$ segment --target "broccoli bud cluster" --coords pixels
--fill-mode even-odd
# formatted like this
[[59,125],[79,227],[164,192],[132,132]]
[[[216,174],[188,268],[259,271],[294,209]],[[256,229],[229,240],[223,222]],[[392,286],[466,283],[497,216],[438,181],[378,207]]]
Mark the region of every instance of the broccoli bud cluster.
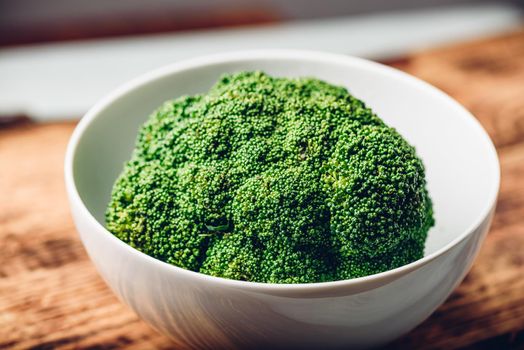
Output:
[[316,79],[304,78],[293,79],[272,77],[262,72],[241,72],[223,76],[206,95],[186,96],[167,102],[151,115],[139,132],[135,150],[115,184],[106,214],[107,228],[122,241],[151,256],[183,268],[215,276],[248,281],[274,283],[309,283],[355,278],[388,270],[411,262],[422,257],[427,233],[434,222],[431,201],[428,195],[423,164],[406,140],[345,89]]

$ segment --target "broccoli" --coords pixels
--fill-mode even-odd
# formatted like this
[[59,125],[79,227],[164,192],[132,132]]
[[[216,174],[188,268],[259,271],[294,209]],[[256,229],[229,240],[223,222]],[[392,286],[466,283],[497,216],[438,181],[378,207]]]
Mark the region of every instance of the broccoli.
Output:
[[214,276],[247,281],[273,283],[308,283],[347,279],[369,275],[404,265],[422,257],[428,230],[434,224],[432,204],[427,192],[424,167],[414,150],[400,134],[381,120],[361,101],[350,95],[346,89],[316,79],[306,78],[289,79],[272,77],[262,72],[242,72],[223,76],[207,94],[181,97],[162,105],[140,129],[135,150],[115,184],[106,214],[107,227],[116,237],[148,255],[183,268]]

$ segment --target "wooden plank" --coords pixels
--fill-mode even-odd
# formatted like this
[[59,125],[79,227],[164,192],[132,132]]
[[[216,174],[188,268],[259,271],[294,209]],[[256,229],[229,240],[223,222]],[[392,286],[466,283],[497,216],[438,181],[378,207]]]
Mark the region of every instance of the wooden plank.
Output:
[[501,188],[493,226],[471,271],[465,280],[453,294],[428,320],[393,345],[397,348],[418,348],[423,344],[424,348],[447,349],[470,347],[491,349],[500,348],[524,348],[524,182],[522,178],[524,174],[524,30],[509,35],[417,54],[394,65],[435,85],[454,97],[475,115],[490,135],[496,145],[501,164]]
[[[0,129],[0,273],[0,349],[143,349],[152,348],[167,349],[175,346],[167,338],[155,332],[116,299],[98,276],[82,247],[70,217],[63,181],[62,165],[66,145],[75,123],[36,124],[25,123]],[[447,301],[426,321],[409,334],[396,341],[391,347],[400,349],[435,348],[524,348],[524,180],[524,68],[524,30],[507,36],[415,54],[392,64],[437,85],[460,101],[477,116],[494,140],[501,160],[502,184],[494,225],[471,271],[465,280]]]
[[61,123],[44,125],[27,125],[0,131],[0,169],[11,169],[0,176],[0,235],[1,242],[0,249],[0,348],[27,349],[64,349],[100,347],[106,349],[121,348],[169,348],[172,344],[169,340],[155,332],[117,300],[97,274],[87,257],[74,228],[68,207],[63,179],[63,163],[65,148],[75,123]]

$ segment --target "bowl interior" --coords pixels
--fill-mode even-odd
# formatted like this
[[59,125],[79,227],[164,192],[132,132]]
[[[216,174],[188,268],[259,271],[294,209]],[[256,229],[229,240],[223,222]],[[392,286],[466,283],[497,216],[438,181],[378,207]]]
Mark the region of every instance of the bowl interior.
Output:
[[133,148],[138,128],[162,102],[186,94],[206,92],[223,73],[246,70],[261,70],[273,75],[290,77],[307,76],[319,78],[334,84],[345,86],[352,94],[366,102],[379,116],[396,129],[416,148],[426,167],[429,191],[434,203],[436,224],[429,233],[425,254],[430,254],[442,248],[481,220],[486,213],[498,189],[498,163],[490,141],[484,132],[465,110],[449,98],[427,85],[407,76],[384,67],[356,59],[289,53],[264,57],[260,55],[203,61],[181,69],[176,66],[167,67],[123,88],[92,109],[87,115],[83,130],[73,155],[73,176],[79,195],[88,209],[100,223],[104,224],[104,212],[109,199],[112,186]]

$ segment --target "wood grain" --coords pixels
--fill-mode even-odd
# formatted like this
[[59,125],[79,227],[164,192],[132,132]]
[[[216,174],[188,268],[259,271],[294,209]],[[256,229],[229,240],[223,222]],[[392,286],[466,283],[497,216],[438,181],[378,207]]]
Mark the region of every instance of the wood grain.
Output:
[[[66,145],[75,123],[60,123],[41,125],[24,123],[0,130],[0,349],[171,349],[174,344],[147,326],[115,298],[99,277],[87,257],[76,234],[69,212],[63,182],[62,165]],[[457,99],[476,115],[495,142],[501,159],[502,181],[497,211],[492,229],[471,272],[449,299],[426,321],[409,334],[389,346],[400,349],[446,349],[469,348],[487,349],[524,348],[524,180],[524,40],[524,30],[506,36],[419,53],[390,63],[439,87]]]
[[455,98],[475,115],[490,135],[497,148],[501,164],[501,186],[497,209],[492,228],[472,269],[464,281],[449,299],[425,322],[409,334],[393,344],[397,348],[474,348],[494,349],[515,348],[524,348],[524,182],[522,178],[524,174],[524,30],[509,35],[417,54],[394,65],[435,85]]

